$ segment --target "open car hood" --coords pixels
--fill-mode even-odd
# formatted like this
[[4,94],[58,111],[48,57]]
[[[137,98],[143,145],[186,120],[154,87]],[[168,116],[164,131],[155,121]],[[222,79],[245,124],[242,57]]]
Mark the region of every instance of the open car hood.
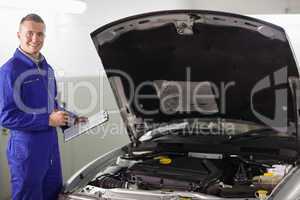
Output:
[[294,55],[284,30],[280,27],[266,22],[248,17],[232,14],[219,12],[188,10],[175,10],[150,13],[129,17],[106,25],[93,32],[91,36],[111,84],[122,116],[133,140],[144,134],[138,131],[137,124],[142,124],[146,120],[156,122],[168,122],[175,119],[213,117],[243,120],[284,130],[288,127],[289,122],[294,120],[288,82],[288,77],[299,77]]

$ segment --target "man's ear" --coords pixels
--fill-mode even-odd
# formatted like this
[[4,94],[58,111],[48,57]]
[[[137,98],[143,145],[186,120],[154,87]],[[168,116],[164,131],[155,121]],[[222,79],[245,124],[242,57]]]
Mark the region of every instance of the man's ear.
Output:
[[20,32],[18,30],[17,35],[18,39],[20,39]]

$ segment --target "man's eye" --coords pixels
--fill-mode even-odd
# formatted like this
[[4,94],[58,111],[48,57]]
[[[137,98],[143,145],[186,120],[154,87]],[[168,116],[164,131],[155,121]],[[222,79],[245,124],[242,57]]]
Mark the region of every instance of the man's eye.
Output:
[[29,38],[34,36],[35,35],[40,38],[42,38],[46,35],[42,32],[35,33],[33,32],[28,32],[26,33],[26,37],[28,37]]
[[36,34],[39,36],[37,37],[44,37],[45,36],[44,33],[40,32]]
[[26,35],[28,37],[32,37],[33,36],[33,32],[27,32]]

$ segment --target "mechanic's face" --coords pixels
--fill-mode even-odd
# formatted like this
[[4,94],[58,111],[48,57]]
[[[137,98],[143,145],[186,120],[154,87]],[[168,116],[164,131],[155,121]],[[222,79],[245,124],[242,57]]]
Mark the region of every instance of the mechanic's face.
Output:
[[43,23],[39,23],[32,21],[25,21],[20,25],[20,29],[17,35],[20,41],[20,46],[22,50],[36,58],[38,58],[39,54],[44,42],[45,34],[45,26]]

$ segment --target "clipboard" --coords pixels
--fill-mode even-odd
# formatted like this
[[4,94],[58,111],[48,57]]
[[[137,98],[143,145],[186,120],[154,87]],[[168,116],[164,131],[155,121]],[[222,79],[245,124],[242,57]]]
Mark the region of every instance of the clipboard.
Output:
[[64,142],[67,142],[71,140],[76,137],[86,133],[91,129],[97,126],[102,125],[106,122],[108,121],[109,117],[108,118],[108,113],[105,111],[101,111],[92,116],[88,118],[88,122],[82,123],[77,124],[68,128],[63,131]]

